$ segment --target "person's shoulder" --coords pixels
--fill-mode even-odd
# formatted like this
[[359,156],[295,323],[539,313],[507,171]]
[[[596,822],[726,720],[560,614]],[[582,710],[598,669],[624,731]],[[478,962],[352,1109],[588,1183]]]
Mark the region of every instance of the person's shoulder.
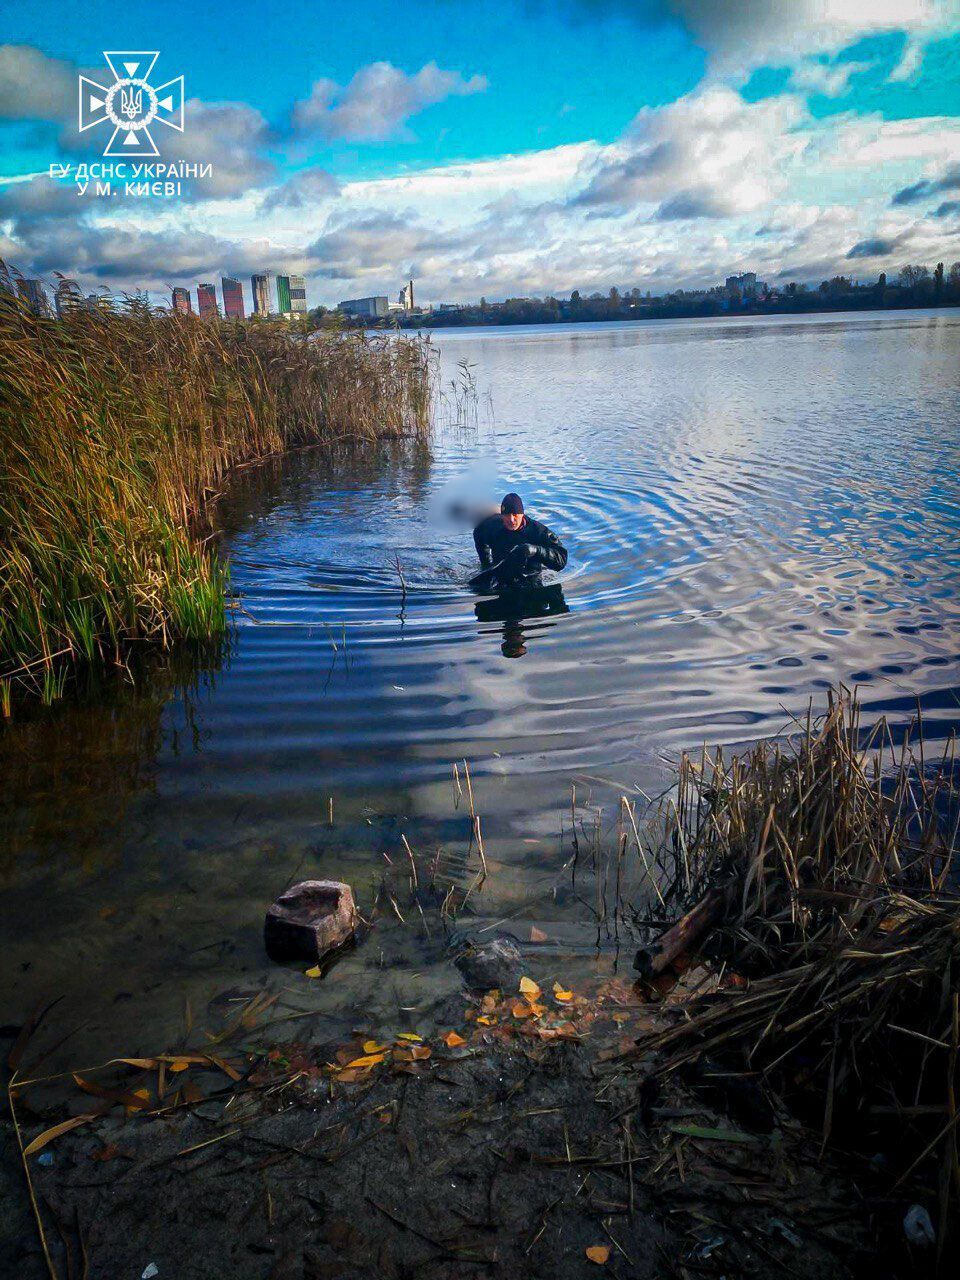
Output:
[[473,531],[480,534],[489,533],[498,527],[501,523],[499,515],[495,514],[490,514],[480,520]]
[[551,532],[546,524],[541,521],[528,517],[527,522],[527,527],[531,534],[538,536]]

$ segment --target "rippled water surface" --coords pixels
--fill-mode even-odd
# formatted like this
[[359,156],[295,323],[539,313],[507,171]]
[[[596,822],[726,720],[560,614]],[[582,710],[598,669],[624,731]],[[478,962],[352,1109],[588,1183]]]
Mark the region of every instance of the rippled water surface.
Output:
[[[65,985],[79,1011],[95,1005],[102,1026],[117,1022],[117,1001],[152,990],[172,1008],[192,984],[259,967],[262,908],[294,874],[337,873],[367,883],[406,833],[426,847],[464,843],[464,810],[454,808],[453,762],[468,759],[492,863],[491,910],[507,910],[559,864],[559,817],[576,782],[581,802],[613,808],[620,793],[661,790],[676,752],[705,742],[736,744],[776,731],[835,680],[861,684],[871,714],[909,715],[920,698],[929,737],[943,739],[958,720],[958,529],[960,525],[960,314],[891,314],[438,333],[445,386],[469,373],[479,393],[459,422],[441,422],[428,452],[409,446],[336,468],[314,453],[242,477],[222,506],[226,549],[242,607],[229,657],[178,685],[178,673],[160,672],[145,689],[13,727],[4,745],[6,948],[18,975],[8,998]],[[569,567],[527,616],[471,594],[465,582],[476,567],[469,527],[450,518],[450,503],[494,500],[514,488],[569,548]]]

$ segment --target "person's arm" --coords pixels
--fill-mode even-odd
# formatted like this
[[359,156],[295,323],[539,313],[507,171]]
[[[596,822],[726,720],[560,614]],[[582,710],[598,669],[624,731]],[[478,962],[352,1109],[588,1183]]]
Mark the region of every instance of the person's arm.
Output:
[[558,571],[564,569],[567,563],[568,555],[566,550],[556,536],[545,526],[541,525],[536,531],[535,540],[531,539],[531,553],[529,558],[542,567]]
[[489,569],[494,564],[492,549],[485,536],[485,521],[483,521],[474,528],[473,534],[475,545],[482,569]]

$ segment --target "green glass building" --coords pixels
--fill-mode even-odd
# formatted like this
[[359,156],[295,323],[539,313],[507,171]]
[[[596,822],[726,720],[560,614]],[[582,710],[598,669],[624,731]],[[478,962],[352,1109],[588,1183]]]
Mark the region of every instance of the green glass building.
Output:
[[279,313],[283,315],[291,312],[290,277],[285,275],[277,275],[276,280],[277,287],[278,309]]

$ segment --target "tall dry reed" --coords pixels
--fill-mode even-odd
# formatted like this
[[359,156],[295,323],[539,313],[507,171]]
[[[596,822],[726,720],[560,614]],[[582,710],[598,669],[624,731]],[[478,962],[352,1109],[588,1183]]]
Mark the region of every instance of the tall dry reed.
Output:
[[33,315],[14,294],[12,274],[0,266],[0,376],[0,684],[8,713],[11,682],[52,699],[77,664],[122,660],[133,643],[210,638],[226,627],[226,569],[205,543],[205,503],[239,463],[307,445],[372,442],[427,431],[431,397],[431,355],[420,341],[355,334],[306,338],[279,324],[207,323],[128,302],[122,309],[73,307],[59,320]]

